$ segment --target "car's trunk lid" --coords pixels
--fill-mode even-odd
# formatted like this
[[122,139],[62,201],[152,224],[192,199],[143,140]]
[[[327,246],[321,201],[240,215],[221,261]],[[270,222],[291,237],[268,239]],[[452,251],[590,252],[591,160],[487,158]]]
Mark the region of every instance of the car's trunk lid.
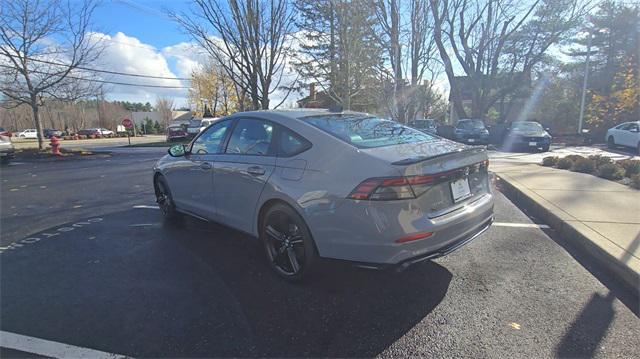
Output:
[[[420,189],[414,187],[417,197],[414,201],[429,217],[436,217],[450,212],[468,203],[489,192],[488,176],[486,167],[488,158],[485,148],[468,146],[442,139],[434,141],[383,147],[365,150],[369,155],[388,161],[390,165],[396,168],[402,176],[408,177],[413,176],[434,175],[436,179],[433,183]],[[467,181],[469,194],[460,198],[454,198],[452,183],[458,180]]]

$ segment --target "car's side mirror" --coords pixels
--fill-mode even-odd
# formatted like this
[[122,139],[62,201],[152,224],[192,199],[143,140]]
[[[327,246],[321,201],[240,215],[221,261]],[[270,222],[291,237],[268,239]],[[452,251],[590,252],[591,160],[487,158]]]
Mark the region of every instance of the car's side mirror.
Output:
[[550,132],[550,128],[549,127],[545,127],[544,130],[548,132],[549,130]]
[[177,144],[172,146],[168,149],[169,156],[170,155],[173,157],[179,157],[184,156],[187,152],[184,144]]

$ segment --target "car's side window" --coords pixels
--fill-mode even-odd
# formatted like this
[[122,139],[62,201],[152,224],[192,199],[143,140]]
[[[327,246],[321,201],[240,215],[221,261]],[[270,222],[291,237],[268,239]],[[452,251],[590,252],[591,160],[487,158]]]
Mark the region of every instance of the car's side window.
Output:
[[623,130],[628,130],[630,125],[629,123],[626,123],[622,124],[616,127],[616,129]]
[[628,131],[638,131],[639,127],[637,124],[630,124],[627,128]]
[[290,157],[298,154],[306,150],[311,147],[311,143],[307,140],[300,136],[287,129],[281,127],[279,133],[279,139],[278,156],[286,157]]
[[216,124],[210,127],[194,141],[190,152],[197,155],[206,154],[215,154],[221,152],[221,146],[226,134],[232,123],[232,121],[228,120]]
[[240,119],[233,131],[225,152],[228,154],[253,155],[268,155],[270,150],[273,136],[274,126],[270,123],[266,121],[258,119]]

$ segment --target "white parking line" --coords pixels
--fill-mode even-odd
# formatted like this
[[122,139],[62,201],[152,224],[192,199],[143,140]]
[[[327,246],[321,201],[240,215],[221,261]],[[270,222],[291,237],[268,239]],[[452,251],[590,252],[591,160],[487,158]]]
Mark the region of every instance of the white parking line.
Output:
[[131,227],[138,227],[153,226],[160,225],[157,223],[144,223],[140,224],[134,224],[128,225]]
[[128,358],[127,356],[90,349],[51,341],[33,337],[26,336],[4,331],[0,331],[0,347],[12,349],[33,354],[56,358],[107,358],[111,359],[116,358]]
[[145,205],[134,205],[133,208],[140,209],[159,209],[159,206]]
[[509,227],[530,228],[548,229],[550,228],[548,225],[542,224],[518,223],[511,223],[499,222],[495,222],[491,225],[496,226]]

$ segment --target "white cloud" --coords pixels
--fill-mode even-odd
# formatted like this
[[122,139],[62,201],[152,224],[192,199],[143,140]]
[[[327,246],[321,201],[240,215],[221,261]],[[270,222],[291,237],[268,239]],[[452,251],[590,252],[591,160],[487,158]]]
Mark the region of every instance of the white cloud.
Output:
[[[176,79],[180,77],[189,78],[190,69],[197,64],[197,61],[190,59],[187,51],[180,53],[180,48],[187,49],[185,45],[167,48],[167,52],[160,50],[137,39],[119,32],[112,36],[106,34],[96,33],[91,35],[105,46],[98,63],[93,66],[104,70],[151,76],[166,77],[166,79],[162,79],[110,74],[101,74],[102,79],[108,81],[142,85],[188,87],[190,82]],[[153,103],[160,96],[173,97],[178,106],[186,105],[187,89],[140,87],[115,84],[106,84],[107,97],[112,100],[121,100]],[[172,70],[167,58],[177,58],[176,70]]]

